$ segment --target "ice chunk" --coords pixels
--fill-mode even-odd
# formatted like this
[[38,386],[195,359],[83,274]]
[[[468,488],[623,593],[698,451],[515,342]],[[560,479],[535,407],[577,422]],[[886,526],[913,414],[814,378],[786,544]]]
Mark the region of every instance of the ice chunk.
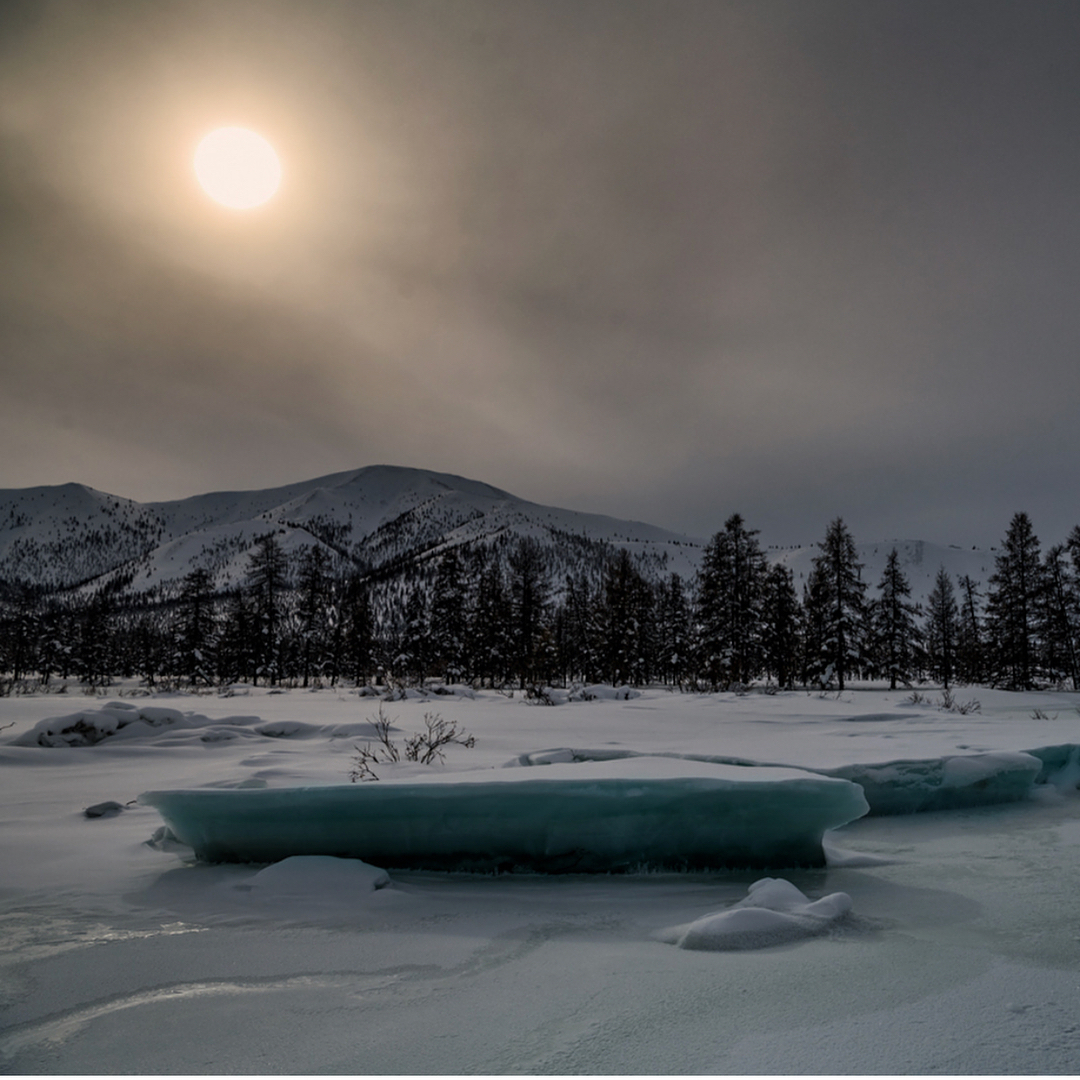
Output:
[[368,784],[285,789],[155,791],[140,796],[140,802],[156,807],[173,832],[204,860],[270,862],[296,855],[331,855],[355,858],[393,868],[599,872],[628,870],[643,866],[673,869],[748,866],[824,865],[822,833],[864,815],[868,806],[857,784],[790,769],[751,769],[664,758],[643,757],[614,761],[413,777]]
[[862,786],[869,803],[871,816],[964,808],[1021,800],[1028,795],[1043,766],[1039,759],[1028,753],[996,752],[920,760],[906,760],[875,764],[855,764],[827,770],[825,774],[850,780]]
[[1063,791],[1080,788],[1080,747],[1076,744],[1062,744],[1031,749],[1027,752],[1039,760],[1042,767],[1036,780],[1037,784],[1050,784]]
[[[1033,784],[1051,782],[1061,786],[1075,786],[1080,779],[1077,747],[1068,745],[1024,752],[998,752],[949,756],[917,760],[898,760],[868,764],[851,764],[828,769],[806,769],[816,774],[846,779],[862,786],[873,816],[964,808],[1021,800],[1031,793]],[[644,752],[621,748],[586,749],[565,747],[521,754],[513,764],[524,766],[545,765],[553,761],[589,762],[629,758],[655,757],[743,766],[752,768],[788,766],[728,756],[666,752]]]
[[851,910],[852,902],[848,894],[839,891],[813,902],[786,879],[765,878],[752,884],[745,898],[726,911],[706,915],[690,923],[660,931],[658,937],[683,949],[715,951],[760,948],[791,942],[823,933]]

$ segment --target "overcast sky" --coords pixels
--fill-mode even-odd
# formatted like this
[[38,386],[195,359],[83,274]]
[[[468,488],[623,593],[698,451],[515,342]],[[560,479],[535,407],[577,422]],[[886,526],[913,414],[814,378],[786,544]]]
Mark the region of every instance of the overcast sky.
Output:
[[[1016,509],[1028,511],[1044,544],[1060,540],[1080,518],[1080,62],[1080,3],[850,0],[442,2],[4,2],[0,19],[0,488],[78,482],[140,500],[178,498],[208,490],[265,487],[380,462],[465,474],[531,499],[710,535],[736,510],[771,543],[815,542],[839,514],[861,539],[908,537],[969,545],[997,543]],[[278,195],[258,211],[226,211],[197,188],[190,160],[201,136],[228,123],[253,128],[278,148],[286,178]]]

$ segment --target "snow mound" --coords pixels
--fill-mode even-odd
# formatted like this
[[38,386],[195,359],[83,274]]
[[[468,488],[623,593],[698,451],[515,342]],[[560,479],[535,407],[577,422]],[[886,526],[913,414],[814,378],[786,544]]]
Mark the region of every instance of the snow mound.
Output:
[[368,720],[323,726],[287,719],[266,722],[258,715],[233,715],[215,719],[196,713],[152,705],[138,706],[129,702],[109,702],[105,706],[41,720],[29,730],[10,740],[10,745],[29,747],[90,747],[106,741],[153,739],[165,745],[186,742],[211,746],[230,743],[240,739],[300,740],[321,737],[329,739],[371,735],[372,729]]
[[709,951],[758,949],[797,941],[823,933],[852,910],[851,896],[842,892],[833,893],[813,902],[786,879],[765,878],[750,884],[747,896],[728,910],[704,916],[690,923],[660,931],[658,937],[683,949]]
[[391,885],[389,874],[384,870],[356,859],[327,856],[293,856],[260,870],[249,882],[250,890],[259,898],[289,898],[312,897],[321,898],[331,895],[367,894]]
[[[192,718],[174,709],[150,706],[140,708],[124,703],[112,703],[96,710],[87,709],[59,717],[47,718],[35,724],[33,728],[12,740],[10,744],[21,746],[64,747],[92,746],[108,738],[151,736],[172,728],[193,726]],[[211,722],[203,716],[202,720],[205,724]]]
[[743,768],[665,758],[642,757],[615,761],[549,765],[541,769],[498,769],[385,780],[371,784],[260,790],[201,789],[144,793],[138,801],[155,807],[176,835],[206,861],[273,862],[294,855],[344,855],[393,868],[500,871],[581,872],[630,871],[644,866],[669,869],[762,866],[824,865],[823,833],[864,815],[868,807],[858,785],[793,769]]

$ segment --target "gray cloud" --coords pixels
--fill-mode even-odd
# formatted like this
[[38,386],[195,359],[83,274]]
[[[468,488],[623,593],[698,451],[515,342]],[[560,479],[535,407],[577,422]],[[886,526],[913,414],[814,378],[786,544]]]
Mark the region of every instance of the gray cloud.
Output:
[[[736,509],[775,543],[814,540],[839,513],[864,537],[907,535],[964,543],[995,541],[1015,509],[1028,509],[1045,539],[1059,539],[1076,520],[1078,276],[1077,139],[1080,81],[1070,52],[1080,20],[1074,5],[977,2],[636,2],[238,3],[55,3],[7,6],[1,29],[0,485],[79,481],[140,498],[165,498],[217,487],[261,486],[381,461],[466,473],[533,498],[709,533]],[[227,121],[261,129],[283,153],[287,183],[275,205],[241,220],[214,210],[195,189],[187,165],[198,134]]]

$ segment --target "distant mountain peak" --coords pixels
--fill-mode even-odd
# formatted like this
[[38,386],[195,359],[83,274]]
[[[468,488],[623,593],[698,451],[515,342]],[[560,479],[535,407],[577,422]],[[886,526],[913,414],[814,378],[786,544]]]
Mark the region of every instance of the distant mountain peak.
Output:
[[636,555],[646,572],[693,574],[701,541],[653,526],[532,503],[489,484],[456,475],[409,467],[379,464],[268,489],[209,493],[166,502],[138,503],[74,484],[0,492],[0,579],[30,581],[53,588],[92,587],[107,583],[133,594],[167,593],[196,566],[212,572],[219,587],[227,587],[244,574],[250,549],[269,528],[277,527],[290,551],[320,544],[336,557],[372,573],[424,561],[446,546],[504,545],[527,535],[549,549],[555,573],[571,572],[590,550],[593,563],[609,548],[626,547]]

